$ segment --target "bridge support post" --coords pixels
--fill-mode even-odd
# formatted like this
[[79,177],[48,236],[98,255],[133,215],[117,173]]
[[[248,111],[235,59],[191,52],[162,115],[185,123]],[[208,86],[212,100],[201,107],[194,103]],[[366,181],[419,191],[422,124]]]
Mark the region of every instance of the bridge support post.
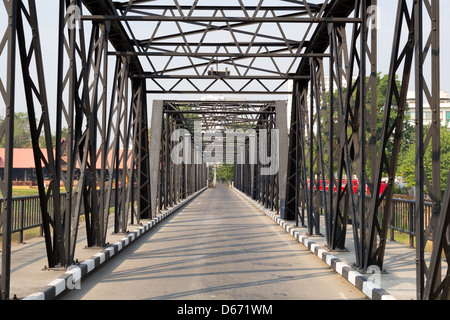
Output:
[[150,151],[150,179],[151,183],[150,187],[151,191],[151,208],[152,216],[156,216],[158,211],[156,207],[161,205],[160,203],[158,204],[160,183],[161,149],[162,128],[163,120],[163,101],[159,100],[155,100],[153,103],[151,123]]
[[2,38],[7,40],[7,44],[2,48],[0,48],[0,56],[6,56],[7,68],[6,79],[1,83],[6,83],[4,95],[2,94],[1,106],[5,108],[6,114],[0,129],[0,142],[5,142],[5,165],[0,182],[0,190],[4,200],[0,215],[0,225],[2,228],[2,255],[0,281],[0,300],[6,300],[10,298],[11,249],[11,235],[12,209],[12,178],[11,180],[13,157],[14,125],[15,97],[15,88],[16,36],[18,5],[18,1],[4,2],[5,8],[9,18],[7,27]]
[[279,158],[277,159],[278,163],[278,171],[277,178],[278,194],[279,202],[277,206],[280,212],[280,218],[285,219],[287,218],[286,207],[286,195],[287,177],[288,155],[288,143],[287,114],[287,103],[283,101],[276,101],[275,106],[275,127],[279,133]]

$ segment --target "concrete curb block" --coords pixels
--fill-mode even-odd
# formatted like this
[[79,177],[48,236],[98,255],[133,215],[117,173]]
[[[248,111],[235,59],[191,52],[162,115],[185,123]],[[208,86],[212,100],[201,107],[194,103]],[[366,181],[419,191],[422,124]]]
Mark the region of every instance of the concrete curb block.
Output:
[[239,190],[233,187],[233,190],[240,196],[246,200],[277,223],[304,246],[327,264],[349,282],[368,297],[373,300],[397,300],[384,289],[377,285],[367,277],[360,273],[332,254],[326,249],[298,231],[296,230],[284,220],[271,211],[265,208],[259,203],[246,195]]
[[50,300],[54,299],[59,295],[69,290],[73,290],[85,276],[106,263],[116,254],[132,244],[135,241],[155,226],[195,198],[208,188],[205,188],[192,195],[173,207],[159,215],[137,229],[128,233],[125,237],[115,243],[110,245],[100,252],[95,254],[90,258],[76,265],[69,267],[65,273],[49,283],[49,284],[40,290],[25,297],[21,300]]

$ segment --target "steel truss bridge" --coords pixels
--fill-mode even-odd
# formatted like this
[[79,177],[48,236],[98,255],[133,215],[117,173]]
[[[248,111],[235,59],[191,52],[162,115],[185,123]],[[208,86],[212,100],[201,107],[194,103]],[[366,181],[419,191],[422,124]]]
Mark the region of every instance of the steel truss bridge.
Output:
[[[439,0],[398,0],[396,20],[390,25],[394,33],[383,121],[377,121],[377,30],[374,26],[377,0],[273,1],[235,1],[222,5],[209,1],[113,1],[59,0],[59,25],[56,97],[50,97],[45,81],[44,52],[38,21],[40,17],[35,0],[4,0],[1,5],[7,19],[1,26],[0,56],[6,63],[0,77],[1,106],[6,112],[0,131],[0,140],[5,146],[5,164],[0,187],[4,201],[1,209],[2,245],[1,298],[8,299],[11,261],[12,175],[16,81],[23,81],[31,134],[49,267],[69,267],[73,262],[80,216],[86,217],[87,247],[104,247],[111,200],[115,201],[115,233],[126,232],[129,215],[137,221],[154,217],[159,211],[206,187],[207,163],[195,161],[207,147],[196,140],[195,120],[202,121],[201,135],[240,128],[254,132],[226,156],[247,161],[253,154],[251,141],[257,141],[257,149],[270,150],[275,141],[263,137],[262,132],[278,132],[279,146],[278,172],[271,175],[260,174],[267,163],[236,162],[234,186],[265,206],[278,211],[281,217],[307,227],[310,235],[318,234],[321,211],[325,215],[327,247],[331,250],[345,249],[346,224],[351,220],[355,247],[355,266],[361,271],[375,265],[382,269],[405,114],[408,87],[414,83],[416,94],[416,170],[415,229],[417,257],[417,299],[450,299],[450,274],[441,275],[441,265],[449,262],[450,187],[441,195],[440,178],[450,172],[440,172],[440,58]],[[187,94],[258,95],[257,99],[211,101],[186,99]],[[172,139],[177,129],[183,129],[184,146],[183,157],[192,160],[177,164],[170,157],[178,142]],[[424,220],[424,195],[429,194],[432,204],[432,218]],[[425,128],[423,106],[427,102],[432,108],[432,125]],[[424,167],[424,154],[429,149],[433,155],[431,172]],[[433,247],[431,261],[424,261],[424,248],[428,241]],[[171,94],[169,99],[149,101],[157,94]],[[284,101],[288,94],[292,99],[292,111],[288,112]],[[373,195],[367,203],[362,199],[367,187]],[[387,188],[380,193],[382,177],[388,177]],[[358,182],[357,193],[348,188],[356,177]],[[331,192],[318,192],[328,180]],[[57,100],[56,113],[50,111],[50,102]],[[119,197],[112,197],[119,184],[123,188]],[[61,198],[60,181],[68,192]],[[39,142],[41,135],[45,140],[45,148],[41,149]],[[48,188],[44,188],[44,180],[50,180]],[[57,144],[51,140],[55,131]],[[402,84],[396,85],[396,74]]]

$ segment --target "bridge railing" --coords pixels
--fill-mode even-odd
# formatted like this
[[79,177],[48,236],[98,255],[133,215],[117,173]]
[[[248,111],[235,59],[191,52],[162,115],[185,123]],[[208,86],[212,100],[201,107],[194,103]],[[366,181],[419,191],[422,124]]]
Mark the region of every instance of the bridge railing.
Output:
[[[395,241],[395,231],[401,232],[409,235],[409,245],[414,248],[415,226],[415,200],[395,199],[395,197],[392,201],[392,205],[391,210],[392,210],[390,222],[389,221],[390,239]],[[432,209],[432,203],[428,202],[424,202],[424,225],[428,225],[431,219]],[[381,218],[384,213],[383,211],[385,207],[385,200],[383,200],[379,214],[379,220],[381,223]],[[366,197],[367,204],[370,200],[370,197]]]
[[[415,228],[415,201],[405,199],[393,198],[391,204],[391,217],[388,228],[389,228],[389,238],[392,240],[396,240],[396,232],[409,235],[409,245],[414,248]],[[432,212],[432,202],[424,202],[424,225],[427,226],[431,220]],[[382,200],[378,214],[378,220],[380,223],[384,214],[385,200]],[[323,215],[323,198],[324,194],[322,190],[320,193],[320,208]],[[371,196],[366,195],[366,208],[368,208],[370,204]],[[328,191],[324,193],[328,198]]]
[[[41,214],[40,201],[39,196],[27,196],[25,197],[16,197],[12,199],[12,233],[19,233],[19,242],[23,243],[24,238],[23,237],[24,231],[42,226],[42,219]],[[49,202],[50,206],[49,208],[49,212],[53,212],[53,202],[51,199]],[[0,209],[2,211],[4,203],[3,199],[0,199]],[[42,237],[42,227],[39,232]],[[2,229],[0,229],[0,235],[2,235]],[[63,196],[61,193],[61,200]]]
[[[24,240],[24,232],[31,229],[40,228],[39,232],[39,236],[43,236],[42,217],[40,203],[40,199],[38,195],[34,196],[14,197],[12,200],[12,223],[11,234],[19,233],[18,241],[23,244]],[[49,205],[48,210],[52,215],[53,211],[53,195],[51,195],[48,204]],[[114,200],[115,192],[111,192],[112,198],[110,202],[110,207],[113,207],[115,202]],[[60,193],[60,203],[64,203],[66,195],[66,193]],[[3,208],[4,200],[0,198],[0,212]],[[4,234],[0,226],[0,237]]]

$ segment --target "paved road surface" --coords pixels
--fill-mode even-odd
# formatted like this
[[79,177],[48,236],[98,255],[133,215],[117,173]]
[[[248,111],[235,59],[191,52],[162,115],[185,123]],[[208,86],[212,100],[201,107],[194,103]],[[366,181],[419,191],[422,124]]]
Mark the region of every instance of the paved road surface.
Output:
[[217,188],[207,190],[194,201],[156,227],[118,255],[102,268],[82,281],[80,290],[75,290],[63,295],[60,299],[77,300],[126,300],[130,299],[171,300],[246,300],[317,299],[322,300],[335,299],[366,299],[365,295],[337,274],[322,261],[306,249],[270,219],[234,192],[219,184]]

